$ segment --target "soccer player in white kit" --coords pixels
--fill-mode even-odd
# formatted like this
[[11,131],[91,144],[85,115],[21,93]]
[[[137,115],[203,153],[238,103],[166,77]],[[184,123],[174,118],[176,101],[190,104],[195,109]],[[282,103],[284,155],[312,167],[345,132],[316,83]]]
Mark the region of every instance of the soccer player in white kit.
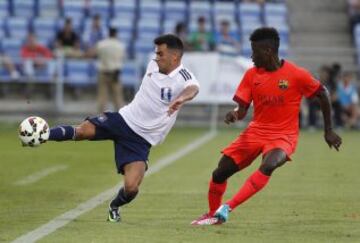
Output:
[[136,196],[147,167],[147,162],[150,148],[162,142],[165,138],[174,124],[179,110],[184,103],[194,98],[199,90],[198,82],[192,73],[181,64],[181,60],[183,53],[183,43],[176,35],[167,34],[157,37],[154,41],[156,58],[150,61],[140,87],[132,102],[122,108],[117,112],[106,112],[96,117],[88,118],[78,126],[61,125],[50,129],[49,140],[54,141],[77,140],[114,140],[115,159],[118,172],[124,175],[124,185],[109,205],[109,212],[108,219],[111,223],[120,221],[119,207],[132,201]]

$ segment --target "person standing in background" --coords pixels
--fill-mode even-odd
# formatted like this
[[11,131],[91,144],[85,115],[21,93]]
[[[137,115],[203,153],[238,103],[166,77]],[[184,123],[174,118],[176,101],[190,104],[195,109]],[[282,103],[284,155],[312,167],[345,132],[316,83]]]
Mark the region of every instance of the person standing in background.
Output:
[[108,99],[108,93],[110,93],[115,110],[118,110],[124,105],[123,90],[121,82],[119,82],[119,77],[124,60],[125,56],[125,49],[124,45],[121,41],[117,39],[117,30],[114,28],[109,28],[109,37],[105,39],[98,42],[96,46],[96,54],[98,58],[99,62],[98,83],[98,108],[100,113],[105,111]]

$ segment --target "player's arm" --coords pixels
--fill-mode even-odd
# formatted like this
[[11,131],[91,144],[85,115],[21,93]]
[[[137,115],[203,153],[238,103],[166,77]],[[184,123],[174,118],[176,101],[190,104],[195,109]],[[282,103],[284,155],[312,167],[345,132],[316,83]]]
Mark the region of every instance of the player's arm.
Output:
[[184,103],[192,99],[197,95],[199,91],[199,87],[196,85],[189,85],[180,93],[178,97],[171,102],[169,106],[168,113],[169,116],[173,114],[175,111],[179,110]]
[[233,123],[239,120],[241,120],[246,116],[247,112],[249,106],[245,104],[241,103],[239,103],[237,107],[233,110],[228,112],[225,117],[224,122],[227,124]]
[[338,151],[342,142],[342,141],[341,137],[336,134],[333,130],[333,128],[331,116],[331,105],[330,96],[328,91],[325,86],[322,86],[316,94],[315,96],[319,102],[323,116],[324,124],[324,136],[325,140],[331,149],[331,147],[333,147]]

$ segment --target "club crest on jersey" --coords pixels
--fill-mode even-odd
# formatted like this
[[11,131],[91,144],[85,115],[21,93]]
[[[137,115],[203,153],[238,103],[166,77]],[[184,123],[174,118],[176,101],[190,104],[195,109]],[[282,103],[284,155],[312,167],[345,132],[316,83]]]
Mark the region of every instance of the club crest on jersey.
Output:
[[165,87],[161,88],[161,100],[167,101],[170,102],[172,97],[172,89],[169,87]]
[[278,85],[278,87],[282,90],[284,90],[288,88],[289,84],[287,80],[279,80]]

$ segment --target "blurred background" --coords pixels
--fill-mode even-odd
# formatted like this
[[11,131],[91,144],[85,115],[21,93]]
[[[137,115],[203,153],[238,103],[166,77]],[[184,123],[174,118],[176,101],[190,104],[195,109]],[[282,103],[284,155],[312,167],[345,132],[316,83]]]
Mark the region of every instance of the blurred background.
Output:
[[[307,68],[330,89],[334,113],[334,121],[338,128],[358,129],[359,125],[358,112],[358,86],[360,39],[360,0],[324,0],[320,1],[304,0],[205,0],[201,1],[179,0],[0,0],[0,121],[17,121],[29,115],[39,115],[49,119],[78,121],[86,116],[99,113],[99,107],[97,103],[98,61],[97,44],[108,37],[109,26],[117,29],[117,38],[125,47],[125,58],[117,79],[122,85],[125,104],[131,101],[139,86],[150,55],[154,51],[153,38],[162,33],[174,33],[184,41],[186,49],[184,63],[198,78],[202,87],[201,92],[196,100],[182,110],[179,116],[178,125],[205,126],[211,121],[213,125],[222,119],[225,112],[233,107],[232,96],[245,70],[252,65],[250,58],[251,52],[249,36],[254,29],[261,26],[271,26],[277,28],[281,37],[280,56]],[[312,101],[303,101],[300,126],[311,129],[321,128],[322,122],[318,105]],[[105,109],[116,110],[110,101]]]

